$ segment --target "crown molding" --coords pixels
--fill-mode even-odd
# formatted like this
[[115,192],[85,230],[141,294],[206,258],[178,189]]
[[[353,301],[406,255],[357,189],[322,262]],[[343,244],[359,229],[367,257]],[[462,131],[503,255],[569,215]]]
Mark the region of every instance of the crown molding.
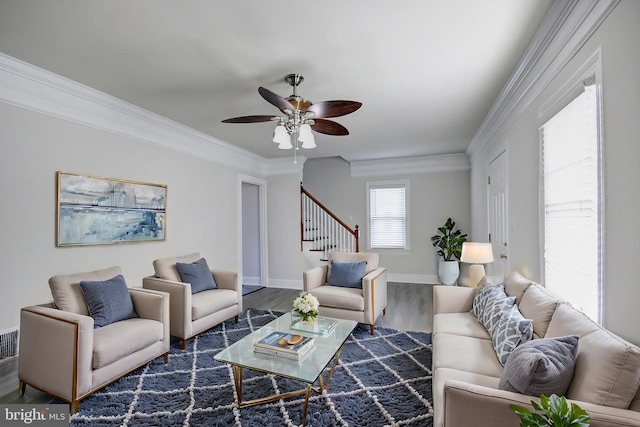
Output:
[[480,126],[466,151],[473,164],[479,156],[488,152],[493,144],[498,143],[500,139],[573,57],[617,5],[620,0],[555,0],[525,53]]
[[[127,137],[156,146],[213,162],[218,164],[248,172],[269,175],[273,173],[285,173],[278,159],[272,161],[239,148],[174,121],[77,82],[73,81],[0,52],[0,102]],[[291,168],[291,172],[296,172],[299,168]],[[271,165],[276,169],[270,171]]]
[[354,161],[350,162],[351,172],[351,177],[398,175],[459,171],[465,171],[470,169],[469,157],[463,153],[451,154],[397,158],[372,160]]

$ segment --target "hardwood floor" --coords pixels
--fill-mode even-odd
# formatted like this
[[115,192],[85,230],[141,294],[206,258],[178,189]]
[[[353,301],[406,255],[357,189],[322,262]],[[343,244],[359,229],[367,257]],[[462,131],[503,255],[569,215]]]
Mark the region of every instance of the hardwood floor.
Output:
[[[388,303],[385,317],[381,315],[375,325],[401,330],[431,332],[433,315],[432,310],[432,295],[433,285],[398,283],[388,283]],[[24,396],[19,396],[18,391],[17,366],[17,356],[0,361],[0,403],[46,403],[51,399],[48,395],[30,387],[27,388]],[[290,310],[293,299],[299,295],[300,291],[287,289],[275,289],[265,288],[243,296],[243,308],[272,309],[282,311]]]

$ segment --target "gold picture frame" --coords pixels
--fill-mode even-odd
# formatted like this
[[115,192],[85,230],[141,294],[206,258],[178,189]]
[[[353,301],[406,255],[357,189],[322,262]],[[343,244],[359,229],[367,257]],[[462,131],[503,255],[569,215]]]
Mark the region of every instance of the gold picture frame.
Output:
[[150,241],[162,241],[166,239],[166,209],[167,189],[166,185],[70,173],[58,171],[56,175],[57,179],[57,209],[56,246],[92,245]]

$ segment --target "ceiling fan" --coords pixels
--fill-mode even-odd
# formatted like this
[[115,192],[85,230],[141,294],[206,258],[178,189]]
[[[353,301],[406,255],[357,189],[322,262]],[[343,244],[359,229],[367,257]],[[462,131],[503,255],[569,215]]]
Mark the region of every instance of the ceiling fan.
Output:
[[[279,143],[279,148],[283,149],[294,148],[298,149],[298,141],[302,143],[302,148],[314,148],[315,144],[311,130],[324,134],[339,136],[348,135],[349,131],[345,127],[334,121],[326,119],[351,114],[363,105],[359,102],[342,100],[326,101],[314,103],[297,95],[297,86],[303,82],[304,78],[301,74],[289,74],[283,79],[293,87],[293,94],[286,99],[263,87],[259,87],[258,92],[265,100],[279,109],[285,116],[263,115],[244,116],[227,119],[221,122],[226,123],[254,123],[272,121],[277,121],[278,123],[274,132],[274,142]],[[290,141],[293,136],[293,145]]]

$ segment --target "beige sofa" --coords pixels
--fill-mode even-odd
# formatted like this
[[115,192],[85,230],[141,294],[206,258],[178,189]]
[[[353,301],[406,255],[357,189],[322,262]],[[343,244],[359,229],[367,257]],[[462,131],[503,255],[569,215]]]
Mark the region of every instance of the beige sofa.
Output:
[[20,317],[20,336],[18,370],[20,395],[24,394],[26,384],[72,404],[72,413],[77,412],[80,400],[161,355],[167,364],[170,344],[169,325],[169,294],[137,288],[128,289],[137,317],[119,321],[94,329],[94,318],[90,317],[79,281],[104,281],[121,274],[120,266],[91,272],[54,276],[49,280],[54,302],[46,304],[21,308]]
[[[451,286],[434,286],[433,297],[434,318],[433,327],[433,381],[434,427],[484,426],[488,427],[517,426],[520,421],[508,405],[515,404],[531,408],[529,402],[538,397],[498,389],[503,368],[498,359],[488,332],[475,316],[470,314],[477,289]],[[580,337],[574,373],[566,395],[567,399],[578,404],[590,414],[592,427],[640,426],[640,349],[601,327],[539,284],[533,283],[514,272],[507,279],[505,289],[507,295],[515,297],[517,306],[524,317],[533,320],[534,339],[576,335]]]

